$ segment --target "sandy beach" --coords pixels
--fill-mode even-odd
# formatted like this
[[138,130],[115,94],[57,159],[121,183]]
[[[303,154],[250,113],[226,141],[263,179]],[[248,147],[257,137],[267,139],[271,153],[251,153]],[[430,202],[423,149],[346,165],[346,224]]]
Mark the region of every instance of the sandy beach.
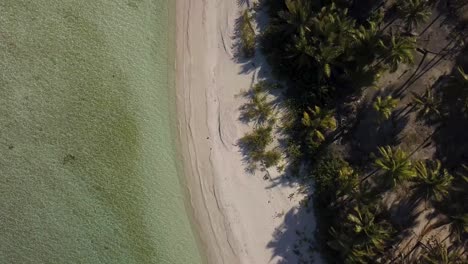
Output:
[[[186,182],[195,228],[198,232],[200,243],[209,263],[294,263],[299,262],[291,247],[298,238],[296,231],[303,230],[305,221],[310,233],[314,227],[313,212],[298,216],[297,209],[303,196],[298,193],[298,186],[281,183],[274,169],[270,172],[273,177],[267,181],[263,179],[265,172],[247,173],[236,141],[252,128],[239,121],[239,107],[245,102],[238,96],[242,90],[248,90],[257,79],[259,70],[268,76],[268,70],[255,68],[238,62],[234,55],[236,39],[234,35],[235,21],[246,7],[233,0],[202,1],[198,0],[177,0],[177,59],[176,63],[177,75],[177,99],[179,131],[184,159]],[[255,57],[253,66],[261,59]]]

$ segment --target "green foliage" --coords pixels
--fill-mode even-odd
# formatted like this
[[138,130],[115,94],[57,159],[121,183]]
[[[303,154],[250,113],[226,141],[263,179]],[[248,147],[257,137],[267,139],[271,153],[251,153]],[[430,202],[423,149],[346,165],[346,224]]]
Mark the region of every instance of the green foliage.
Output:
[[240,143],[246,152],[246,156],[248,157],[250,164],[249,168],[253,170],[256,168],[256,164],[260,162],[265,168],[278,165],[278,164],[281,159],[281,153],[275,149],[266,151],[267,146],[273,142],[272,129],[271,125],[266,127],[259,127],[255,129],[240,139]]
[[426,246],[422,255],[418,263],[425,264],[459,264],[466,263],[466,256],[464,256],[462,250],[456,249],[450,251],[448,247],[442,242],[435,239],[431,239]]
[[369,21],[367,27],[361,25],[353,31],[351,36],[352,40],[352,45],[353,49],[351,53],[350,57],[354,57],[359,63],[359,65],[370,65],[374,60],[376,54],[382,53],[382,46],[379,44],[382,39],[382,33],[378,28],[378,24],[373,21]]
[[336,128],[336,121],[333,112],[324,110],[317,106],[312,108],[308,108],[308,111],[303,112],[302,123],[306,130],[307,136],[307,140],[309,144],[311,149],[316,149],[325,139],[324,133],[327,131],[334,131]]
[[315,184],[315,195],[318,200],[322,205],[326,206],[330,203],[336,201],[337,196],[336,196],[339,192],[339,177],[340,173],[344,168],[348,168],[349,164],[338,156],[332,152],[328,151],[319,155],[312,168],[310,175],[314,180]]
[[310,31],[309,25],[312,15],[312,10],[311,1],[307,0],[285,0],[284,2],[287,10],[282,10],[278,12],[279,21],[277,22],[280,26],[280,32],[285,36],[289,36],[296,33]]
[[334,239],[328,243],[329,246],[343,255],[346,263],[367,263],[371,262],[379,255],[383,253],[386,245],[390,240],[394,232],[391,226],[384,221],[377,221],[376,216],[377,211],[376,208],[362,206],[358,206],[353,208],[344,221],[340,226],[339,231],[335,228],[331,228],[331,234]]
[[431,14],[431,6],[433,1],[425,0],[398,0],[396,4],[398,13],[402,18],[407,26],[407,30],[410,31],[415,27],[416,27],[420,24],[426,22],[430,18]]
[[390,96],[383,98],[379,96],[378,96],[373,104],[373,107],[375,111],[379,114],[379,121],[385,120],[389,119],[393,111],[396,107],[398,103],[398,100]]
[[466,213],[460,213],[456,215],[453,215],[449,216],[450,221],[450,225],[449,229],[451,234],[457,241],[461,241],[463,237],[467,235],[468,233],[468,213],[464,212]]
[[422,161],[416,162],[414,167],[415,175],[411,180],[414,184],[411,188],[412,189],[426,200],[432,200],[440,202],[449,194],[450,189],[453,178],[446,169],[441,169],[441,165],[440,161],[436,160],[437,161],[428,161],[424,162]]
[[413,100],[412,102],[418,112],[418,117],[421,118],[432,118],[439,117],[440,115],[440,110],[439,112],[440,105],[440,101],[438,97],[435,97],[431,90],[432,89],[427,89],[422,95],[412,92],[413,96]]
[[301,146],[292,140],[291,139],[288,143],[287,147],[286,152],[287,153],[289,158],[293,161],[295,161],[301,158],[303,154],[301,150]]
[[245,10],[242,15],[240,22],[240,34],[242,49],[246,57],[253,57],[255,53],[255,31],[253,28],[251,21],[252,18],[248,10]]
[[264,166],[267,168],[278,165],[278,164],[281,159],[281,153],[277,150],[269,150],[264,153],[262,158]]
[[413,177],[414,173],[407,153],[403,151],[399,148],[393,150],[389,145],[384,147],[379,147],[379,155],[374,162],[375,167],[382,171],[382,173],[379,177],[379,181],[386,187],[394,187],[398,184]]
[[399,64],[403,63],[408,64],[412,64],[414,60],[413,52],[415,51],[416,47],[416,42],[415,38],[407,37],[403,37],[399,35],[392,35],[389,41],[383,42],[385,41],[380,41],[380,44],[384,51],[384,55],[383,60],[390,68],[390,72],[395,72],[398,68]]
[[253,157],[257,157],[264,153],[267,146],[273,141],[272,132],[272,127],[259,127],[255,129],[250,133],[246,134],[245,136],[240,139],[240,143],[244,146],[248,153]]
[[336,181],[337,193],[336,191],[337,197],[344,197],[348,195],[354,196],[353,195],[358,192],[359,192],[359,186],[360,182],[359,179],[359,175],[355,172],[351,166],[347,165],[344,165],[340,170]]
[[269,87],[273,85],[263,81],[254,85],[253,89],[248,92],[244,93],[244,96],[248,98],[248,102],[240,108],[241,112],[241,118],[247,121],[253,121],[258,124],[263,124],[271,119],[273,114],[273,107],[268,100],[268,95],[265,90],[270,89]]

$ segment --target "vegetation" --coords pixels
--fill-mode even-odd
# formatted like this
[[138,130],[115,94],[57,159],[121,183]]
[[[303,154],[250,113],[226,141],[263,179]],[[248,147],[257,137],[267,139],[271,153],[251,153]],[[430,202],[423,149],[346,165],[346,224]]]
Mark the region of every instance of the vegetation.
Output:
[[415,183],[412,187],[418,195],[418,196],[423,198],[427,201],[435,201],[439,202],[448,196],[453,178],[446,169],[441,169],[441,164],[439,160],[433,161],[420,161],[415,164],[415,177],[411,180]]
[[431,6],[434,1],[428,0],[399,0],[397,3],[397,9],[400,14],[406,25],[407,30],[410,31],[419,25],[427,21],[431,15],[431,9],[430,11]]
[[384,51],[383,54],[383,61],[385,61],[390,69],[391,72],[395,72],[398,68],[401,63],[411,64],[414,60],[413,53],[416,47],[416,40],[413,38],[403,37],[399,35],[391,35],[390,40],[387,44],[381,41],[381,45]]
[[384,120],[388,120],[391,116],[393,111],[396,107],[398,103],[398,99],[394,99],[390,96],[383,98],[379,96],[378,96],[373,104],[373,106],[374,110],[378,113],[380,121]]
[[313,108],[308,108],[308,111],[303,112],[302,123],[305,127],[306,135],[306,139],[310,150],[315,150],[325,139],[324,133],[327,131],[334,131],[336,128],[336,121],[333,116],[333,112],[322,110],[320,107],[316,106]]
[[242,17],[240,20],[240,36],[242,49],[244,56],[249,57],[253,57],[255,53],[255,31],[251,22],[252,18],[248,10],[244,10]]
[[418,117],[421,118],[425,118],[434,119],[440,116],[440,99],[433,94],[431,90],[432,89],[428,89],[421,95],[413,92],[413,104],[417,110],[418,112]]
[[257,124],[263,124],[271,119],[273,114],[273,107],[269,101],[268,103],[268,95],[266,91],[271,84],[264,81],[254,84],[254,87],[249,91],[244,93],[243,95],[248,98],[248,102],[241,107],[241,119],[244,119],[249,122],[253,121]]
[[[270,0],[264,0],[270,19],[260,38],[260,46],[272,69],[274,76],[286,85],[278,98],[269,93],[271,85],[263,81],[253,85],[252,90],[245,94],[249,101],[241,108],[241,118],[255,124],[254,131],[244,136],[240,141],[246,151],[249,163],[260,163],[265,168],[277,165],[283,157],[287,173],[297,174],[306,189],[313,182],[313,203],[317,212],[319,249],[330,263],[455,263],[462,259],[460,251],[467,239],[468,207],[466,203],[466,192],[468,188],[468,177],[459,164],[453,164],[442,150],[449,145],[461,149],[464,143],[434,144],[435,153],[428,154],[420,151],[441,138],[449,138],[451,133],[445,134],[453,121],[468,125],[468,75],[461,65],[451,76],[434,81],[432,88],[413,89],[412,85],[440,61],[450,54],[444,50],[438,53],[420,47],[413,31],[428,23],[435,5],[433,0],[398,0],[391,7],[385,2],[380,6],[352,1]],[[424,244],[426,235],[445,225],[451,232],[444,242],[429,242]],[[403,216],[396,214],[400,210],[416,210],[422,206],[432,208],[430,216],[441,220],[423,220],[421,224],[410,217],[423,213],[429,219],[428,210],[413,211]],[[377,96],[373,87],[385,86],[392,82],[402,84],[387,96]],[[409,134],[404,128],[409,124],[415,127],[416,140],[406,139],[420,146],[398,146]],[[373,122],[376,113],[380,122],[392,119],[390,123],[372,127],[362,127]],[[366,112],[367,98],[375,98],[369,116]],[[393,115],[399,101],[411,103]],[[420,130],[433,132],[422,143]],[[416,69],[412,64],[422,56],[415,56],[416,51],[424,54]],[[405,248],[406,240],[417,242],[413,249]],[[415,117],[438,122],[414,122]],[[397,200],[391,205],[387,204],[389,196]],[[429,53],[433,58],[430,62],[424,61]],[[419,228],[425,231],[411,236]]]
[[464,258],[462,251],[457,249],[450,251],[448,247],[443,243],[437,240],[433,239],[428,243],[427,249],[425,247],[425,251],[421,257],[420,263],[425,264],[459,264],[466,263],[466,258]]
[[408,157],[407,153],[406,153],[399,148],[393,150],[390,146],[379,147],[379,154],[380,154],[373,164],[383,173],[379,177],[379,181],[385,186],[394,188],[398,184],[404,181],[409,179],[414,176],[414,172],[412,169],[411,162]]
[[342,229],[339,233],[332,227],[331,233],[335,240],[329,242],[329,246],[341,253],[346,263],[365,263],[371,261],[384,252],[386,245],[389,241],[393,231],[390,225],[383,221],[378,221],[376,216],[377,212],[375,208],[362,207],[364,208],[355,207],[347,216],[346,221],[342,224]]

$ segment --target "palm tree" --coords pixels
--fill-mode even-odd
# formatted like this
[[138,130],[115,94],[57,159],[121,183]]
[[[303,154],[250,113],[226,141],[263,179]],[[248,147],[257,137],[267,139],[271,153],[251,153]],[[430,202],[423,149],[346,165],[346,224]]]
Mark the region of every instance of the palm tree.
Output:
[[396,107],[398,103],[398,100],[393,98],[392,96],[388,96],[384,98],[378,96],[373,104],[373,107],[379,115],[379,120],[388,120],[390,117],[393,111]]
[[325,140],[324,131],[334,131],[337,127],[333,112],[322,110],[320,107],[316,106],[313,108],[308,108],[310,115],[306,110],[303,114],[302,123],[305,127],[309,128],[309,133],[308,131],[309,136],[313,138],[317,142],[321,142]]
[[351,36],[353,48],[349,50],[353,53],[352,56],[355,56],[358,63],[361,68],[369,64],[373,61],[377,54],[381,54],[381,45],[379,45],[381,38],[381,33],[378,26],[375,22],[369,21],[369,25],[367,28],[361,25],[358,28],[354,30]]
[[460,67],[457,68],[457,73],[451,76],[451,78],[448,84],[449,87],[457,87],[460,89],[467,89],[468,87],[468,73],[464,73],[466,72]]
[[412,102],[415,107],[418,111],[418,115],[420,118],[429,117],[435,117],[440,116],[439,105],[440,107],[440,102],[438,98],[434,96],[434,95],[431,90],[432,89],[427,89],[422,95],[412,92],[413,96],[413,100]]
[[431,14],[431,9],[430,11],[431,3],[426,0],[401,0],[397,2],[397,10],[400,15],[404,21],[407,27],[407,31],[411,31],[415,27],[416,27],[420,24],[426,22],[430,18]]
[[449,216],[449,220],[450,224],[449,228],[450,234],[453,237],[458,241],[462,241],[462,239],[468,232],[468,213],[459,213],[459,214],[451,216]]
[[305,35],[305,33],[302,29],[299,34],[292,37],[292,43],[288,44],[285,49],[287,55],[286,58],[293,60],[293,64],[300,70],[303,69],[308,70],[312,65],[313,61],[316,51],[316,49]]
[[425,248],[424,252],[421,257],[418,263],[425,264],[457,264],[466,263],[464,259],[463,253],[459,250],[454,250],[450,251],[448,247],[443,243],[437,240],[431,239]]
[[346,222],[342,224],[344,225],[343,233],[338,232],[332,228],[331,233],[334,238],[334,240],[328,243],[330,247],[342,253],[346,259],[346,263],[368,263],[368,261],[374,259],[376,255],[381,254],[384,250],[386,244],[391,237],[392,229],[389,225],[384,222],[380,223],[376,221],[375,213],[375,208],[372,209],[364,206],[357,206],[347,215]]
[[343,54],[350,42],[352,33],[355,27],[355,21],[347,15],[347,11],[336,8],[335,3],[322,8],[321,10],[312,20],[310,28],[312,33],[311,39],[313,40],[314,45],[317,49],[314,58],[318,74],[317,74],[319,81],[331,77],[333,66],[335,66],[338,57]]
[[285,0],[286,10],[283,10],[278,13],[280,20],[278,24],[280,25],[280,30],[283,34],[283,36],[289,38],[293,34],[301,32],[309,32],[310,30],[309,25],[311,21],[312,15],[312,10],[311,1],[305,0]]
[[358,174],[354,171],[352,167],[348,165],[342,167],[339,171],[337,179],[337,197],[342,196],[351,195],[356,192],[358,191],[359,182],[359,178]]
[[250,92],[245,92],[244,95],[249,98],[249,101],[241,107],[241,118],[247,121],[253,121],[258,124],[262,124],[269,120],[273,113],[273,108],[271,104],[267,101],[267,95],[264,91],[264,83],[259,81],[253,88]]
[[414,176],[414,172],[411,165],[411,161],[410,161],[407,153],[403,151],[399,148],[393,150],[390,146],[378,147],[380,156],[376,159],[373,165],[383,172],[380,179],[385,187],[395,187],[397,184],[409,179]]
[[385,62],[386,64],[390,66],[390,71],[394,72],[397,70],[400,63],[404,63],[409,64],[413,63],[414,59],[413,54],[416,48],[416,39],[409,37],[402,37],[398,35],[391,35],[388,45],[383,42],[385,41],[380,41],[380,45],[384,50],[384,56],[376,65],[377,68],[381,62]]
[[240,24],[240,37],[244,54],[247,58],[253,57],[255,53],[255,31],[253,27],[251,22],[252,18],[247,9],[243,13]]
[[411,188],[418,194],[422,196],[426,202],[429,200],[434,200],[439,202],[446,197],[449,193],[451,185],[453,178],[446,169],[441,170],[441,165],[440,161],[436,160],[437,161],[425,161],[427,162],[420,161],[415,164],[414,169],[416,174],[412,181],[414,184]]

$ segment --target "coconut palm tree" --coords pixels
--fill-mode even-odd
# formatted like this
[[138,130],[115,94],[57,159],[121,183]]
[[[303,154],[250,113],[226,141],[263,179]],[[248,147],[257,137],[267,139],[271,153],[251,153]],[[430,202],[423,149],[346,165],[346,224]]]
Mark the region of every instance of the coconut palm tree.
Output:
[[380,45],[384,50],[384,55],[382,59],[377,63],[375,67],[380,67],[380,62],[385,62],[385,64],[389,65],[391,73],[397,70],[400,63],[404,63],[409,64],[413,63],[414,59],[413,54],[416,48],[416,39],[409,37],[404,37],[397,35],[392,35],[389,40],[387,45],[384,41],[380,41]]
[[466,259],[465,259],[461,250],[451,250],[443,243],[435,239],[431,239],[426,246],[424,251],[418,263],[425,264],[459,264],[466,263]]
[[411,165],[411,161],[409,159],[408,154],[399,148],[393,150],[389,145],[384,147],[379,147],[379,155],[375,161],[374,166],[383,172],[380,176],[380,180],[385,187],[389,187],[394,188],[397,184],[414,177],[414,172]]
[[308,108],[309,112],[305,111],[303,114],[302,123],[305,127],[309,128],[309,134],[316,142],[321,142],[325,140],[324,131],[334,131],[336,128],[336,120],[333,113],[334,112],[322,110],[320,107],[316,106],[312,108]]
[[414,184],[411,188],[427,202],[428,200],[432,200],[440,202],[449,194],[450,189],[453,178],[446,169],[441,169],[441,165],[440,161],[436,160],[434,161],[421,161],[417,162],[414,166],[415,176],[411,180]]
[[462,241],[462,238],[468,234],[468,213],[461,213],[460,211],[460,213],[449,217],[450,226],[449,227],[450,235],[458,241]]
[[388,96],[384,98],[378,96],[373,104],[373,107],[375,111],[379,114],[379,121],[385,120],[389,119],[393,111],[396,107],[398,103],[398,100],[393,98],[392,96]]
[[292,37],[292,43],[288,44],[285,49],[286,58],[291,60],[298,70],[305,70],[309,69],[313,65],[315,53],[316,53],[316,49],[309,40],[306,36],[304,31],[301,29],[299,34]]
[[420,24],[426,22],[430,18],[431,14],[431,2],[427,0],[401,0],[397,2],[397,10],[399,14],[404,21],[406,25],[407,31],[411,31],[415,27],[416,27]]
[[357,206],[348,214],[346,220],[343,224],[342,232],[338,232],[332,228],[331,230],[331,234],[334,238],[334,240],[328,243],[330,247],[342,253],[346,259],[346,263],[367,263],[378,255],[383,252],[386,244],[390,238],[393,231],[391,227],[384,222],[377,222],[375,215],[376,209],[363,206]]
[[358,62],[360,68],[366,66],[372,62],[376,56],[376,55],[381,53],[381,48],[383,48],[379,44],[381,40],[381,33],[376,22],[370,21],[368,23],[368,27],[360,26],[354,30],[351,36],[353,49],[349,49],[353,54],[349,56],[355,57]]
[[264,90],[264,83],[259,81],[249,92],[245,92],[244,95],[246,97],[250,100],[240,108],[241,112],[241,118],[249,122],[253,121],[258,124],[263,124],[270,119],[273,113],[273,107],[269,101],[268,103],[267,95]]
[[289,37],[294,34],[301,32],[309,32],[310,30],[309,26],[313,15],[311,1],[305,0],[285,0],[286,10],[281,10],[278,14],[280,21],[277,21],[279,28],[282,33],[284,37]]
[[413,96],[413,100],[412,102],[418,112],[418,117],[422,118],[427,117],[436,117],[440,116],[440,112],[439,109],[440,105],[440,101],[438,97],[435,97],[431,90],[432,89],[427,89],[422,95],[412,92]]

